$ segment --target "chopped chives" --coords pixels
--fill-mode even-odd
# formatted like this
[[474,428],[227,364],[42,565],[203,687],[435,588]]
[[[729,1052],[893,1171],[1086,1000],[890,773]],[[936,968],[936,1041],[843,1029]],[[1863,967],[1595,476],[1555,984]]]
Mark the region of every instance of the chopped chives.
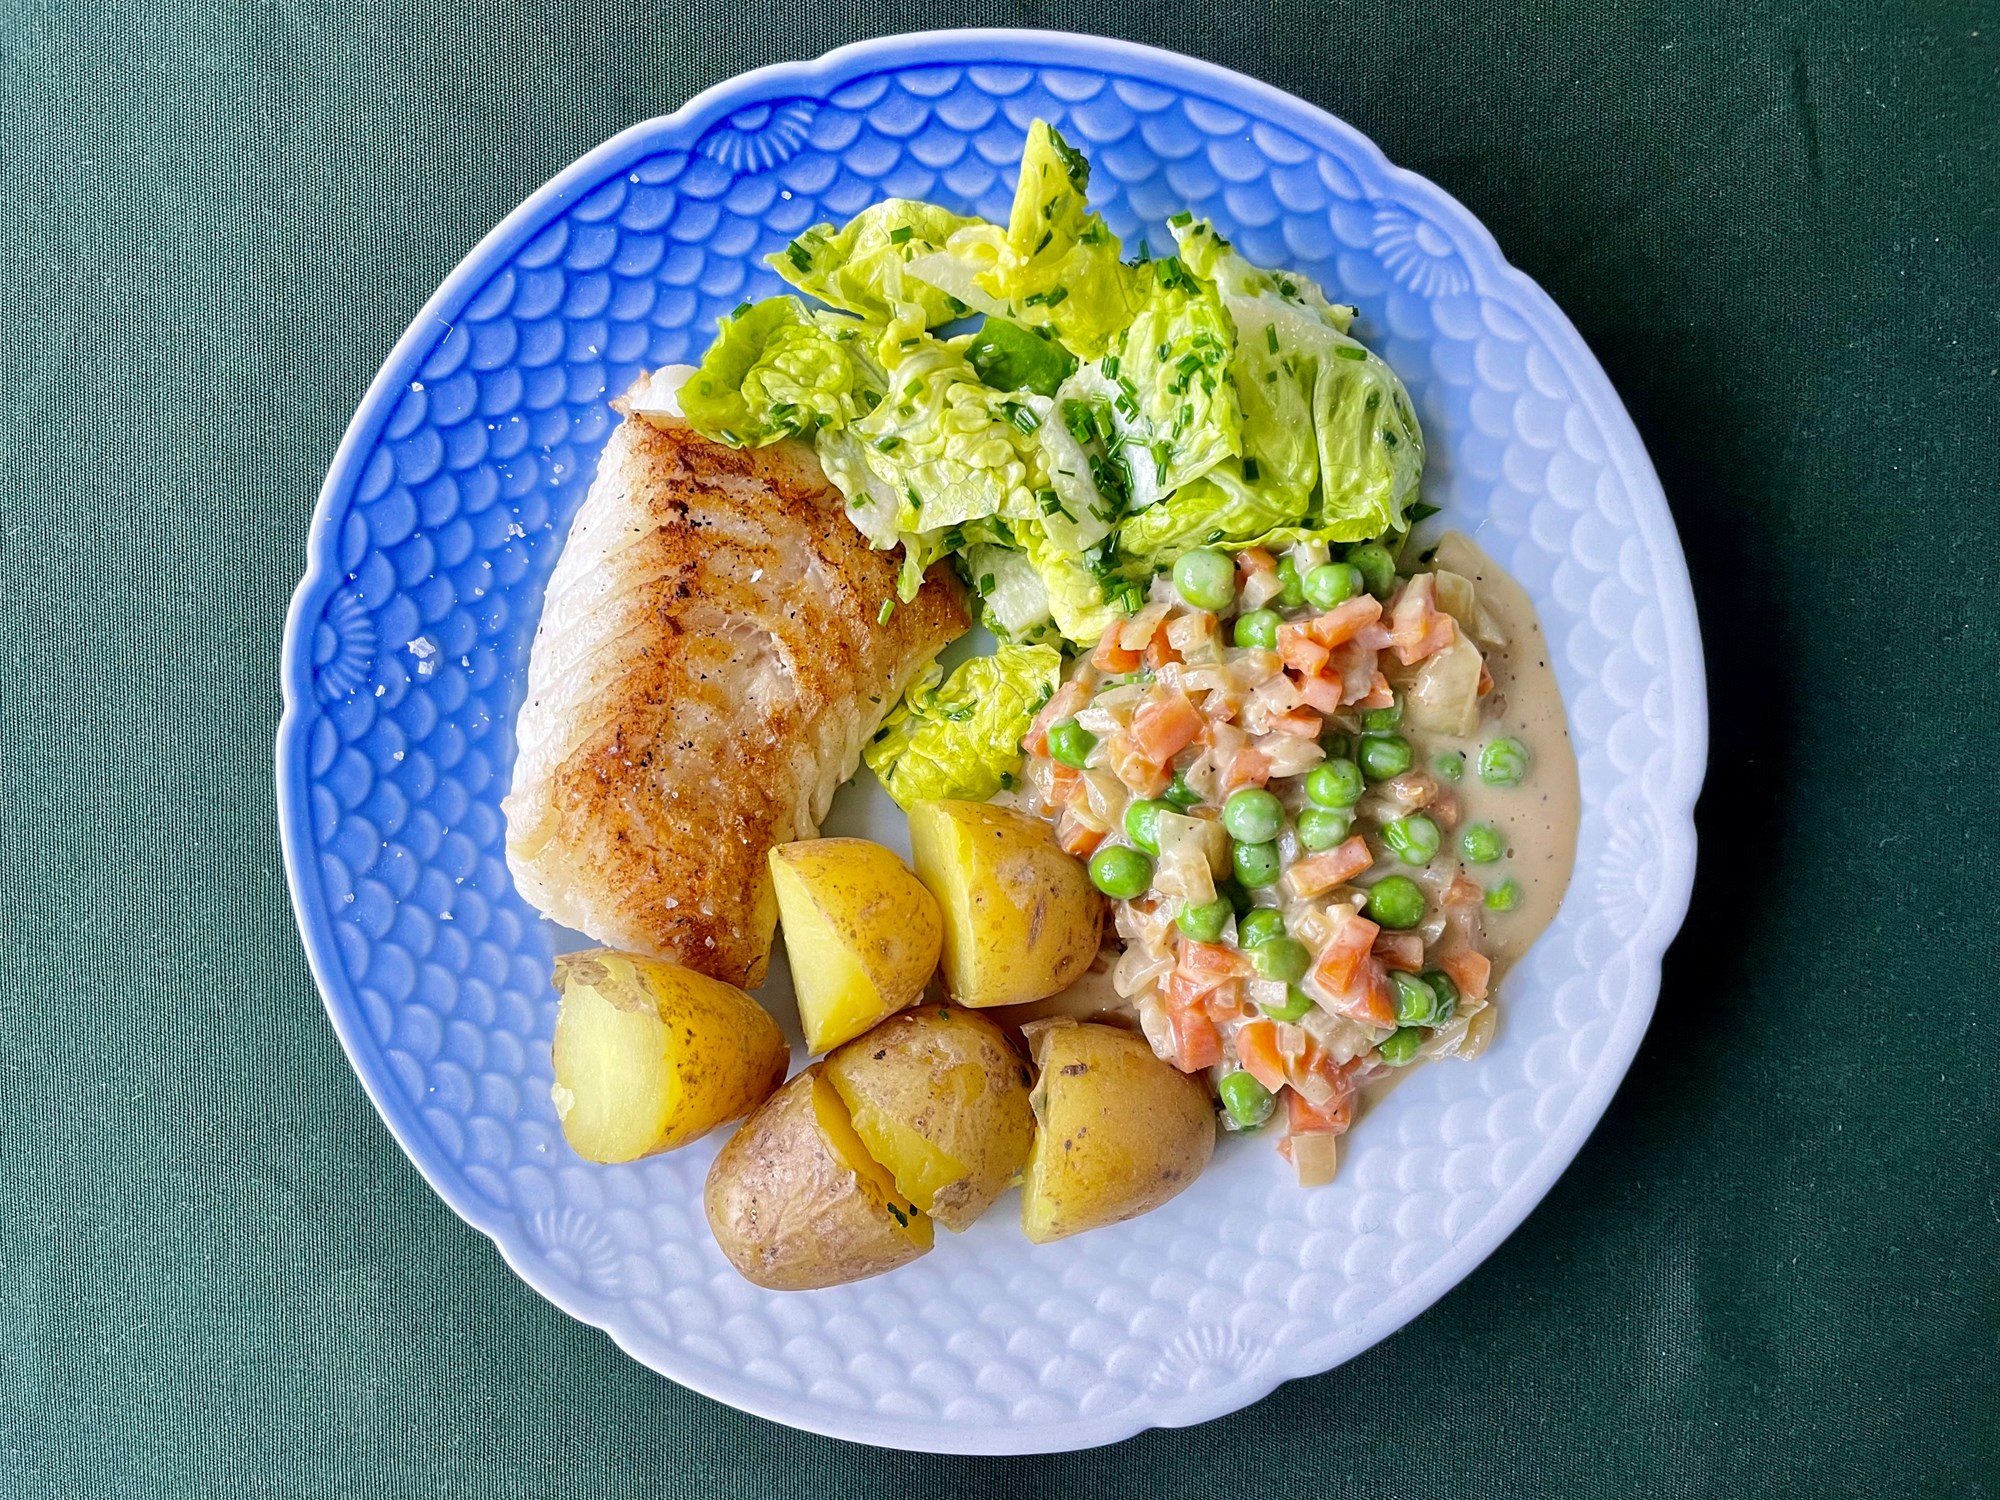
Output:
[[1362,347],[1355,345],[1342,345],[1336,347],[1335,352],[1338,357],[1355,361],[1365,361],[1369,358],[1367,351]]
[[1032,433],[1040,427],[1040,419],[1031,408],[1015,403],[1009,402],[1002,405],[1014,427],[1025,434]]
[[895,611],[896,603],[895,599],[885,599],[878,610],[877,621],[878,625],[886,625]]
[[891,231],[889,238],[892,244],[901,245],[909,242],[913,237],[914,231],[911,226],[901,226]]
[[752,304],[747,300],[740,303],[735,307],[730,315],[732,319],[740,319],[744,314],[750,310]]
[[889,453],[894,451],[902,445],[902,439],[893,433],[882,437],[874,445],[878,451]]
[[1179,227],[1189,224],[1193,218],[1190,211],[1184,210],[1169,218],[1168,222],[1170,226]]
[[812,255],[795,239],[787,248],[787,256],[796,269],[802,272],[810,270],[812,265]]
[[1266,325],[1266,341],[1269,352],[1275,355],[1278,351],[1279,345],[1275,325]]
[[1260,470],[1257,460],[1253,457],[1247,456],[1243,459],[1242,466],[1245,480],[1255,483],[1259,477]]
[[1046,305],[1052,307],[1058,305],[1067,298],[1068,292],[1066,286],[1058,285],[1050,290],[1047,294],[1045,300]]
[[996,579],[992,573],[984,573],[978,580],[978,589],[982,594],[991,593],[995,587]]

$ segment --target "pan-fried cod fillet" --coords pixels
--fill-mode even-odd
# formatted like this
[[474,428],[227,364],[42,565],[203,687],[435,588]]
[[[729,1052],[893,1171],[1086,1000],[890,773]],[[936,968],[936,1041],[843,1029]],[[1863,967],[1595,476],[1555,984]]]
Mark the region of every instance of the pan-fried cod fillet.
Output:
[[516,732],[518,753],[506,811],[508,862],[520,893],[550,917],[610,946],[675,961],[732,983],[753,987],[765,977],[777,910],[765,857],[774,844],[815,834],[838,787],[856,768],[860,752],[911,678],[969,624],[958,581],[936,567],[918,596],[878,625],[878,610],[893,594],[898,557],[870,550],[807,445],[790,441],[747,453],[709,442],[672,415],[644,376],[614,405],[626,418],[612,434],[548,586]]

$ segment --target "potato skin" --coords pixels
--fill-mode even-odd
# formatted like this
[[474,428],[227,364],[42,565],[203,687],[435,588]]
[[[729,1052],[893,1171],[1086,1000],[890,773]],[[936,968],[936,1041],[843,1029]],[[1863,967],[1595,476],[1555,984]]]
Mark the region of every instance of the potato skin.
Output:
[[1061,850],[1048,823],[1007,808],[963,801],[919,801],[908,810],[916,873],[937,899],[944,918],[942,965],[949,993],[962,1006],[988,1007],[1037,1001],[1063,989],[1089,966],[1099,946],[1102,904],[1083,864]]
[[1033,1139],[1034,1121],[1029,1102],[1030,1071],[1002,1030],[988,1018],[957,1006],[927,1006],[895,1016],[832,1053],[823,1064],[871,1155],[889,1169],[902,1192],[939,1223],[956,1232],[966,1229],[1009,1187],[1024,1164]]
[[856,837],[801,840],[772,849],[769,860],[808,1052],[824,1052],[859,1035],[876,1022],[919,999],[939,961],[943,919],[935,899],[891,849]]
[[1121,1027],[1051,1018],[1024,1027],[1040,1074],[1033,1094],[1038,1131],[1023,1179],[1023,1230],[1038,1245],[1131,1218],[1164,1204],[1194,1182],[1214,1152],[1215,1111],[1204,1084],[1157,1058],[1144,1038]]
[[777,1023],[749,995],[731,985],[669,962],[602,949],[558,955],[553,967],[560,1003],[552,1049],[555,1082],[552,1093],[566,1138],[578,1155],[611,1164],[673,1149],[757,1108],[783,1079],[790,1052]]
[[[889,1188],[886,1172],[866,1160],[851,1159],[860,1142],[836,1140],[842,1127],[853,1134],[840,1100],[816,1063],[790,1080],[726,1142],[709,1171],[703,1202],[715,1240],[736,1269],[753,1283],[774,1290],[811,1290],[880,1275],[923,1255],[932,1247],[931,1222]],[[831,1134],[825,1126],[829,1106],[836,1116]]]

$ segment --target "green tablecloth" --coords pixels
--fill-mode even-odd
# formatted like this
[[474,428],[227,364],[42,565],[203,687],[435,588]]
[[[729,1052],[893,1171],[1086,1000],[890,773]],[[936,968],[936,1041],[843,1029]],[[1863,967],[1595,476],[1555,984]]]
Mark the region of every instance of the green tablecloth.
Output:
[[[183,6],[12,0],[0,8],[0,710],[0,1490],[10,1496],[1369,1495],[1981,1495],[2000,1489],[2000,1065],[1991,712],[2000,692],[2000,61],[2000,6],[1863,0],[1466,0],[1200,11],[1139,0],[924,5],[223,0]],[[1580,324],[1652,446],[1686,542],[1708,643],[1715,728],[1700,879],[1649,1041],[1595,1138],[1528,1224],[1438,1308],[1366,1356],[1221,1423],[1082,1455],[997,1463],[883,1454],[780,1430],[673,1387],[538,1299],[432,1195],[375,1119],[328,1028],[295,937],[279,866],[271,781],[278,636],[319,480],[365,383],[421,302],[480,235],[548,175],[611,133],[743,68],[885,31],[956,22],[1108,29],[1243,68],[1338,113],[1467,202]]]

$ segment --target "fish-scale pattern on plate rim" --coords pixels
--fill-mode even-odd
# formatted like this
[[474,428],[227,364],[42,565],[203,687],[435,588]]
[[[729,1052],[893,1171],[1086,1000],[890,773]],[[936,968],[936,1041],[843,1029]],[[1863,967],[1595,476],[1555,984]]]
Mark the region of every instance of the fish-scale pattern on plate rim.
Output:
[[[1225,1414],[1289,1378],[1329,1368],[1402,1325],[1476,1265],[1538,1200],[1598,1118],[1642,1035],[1692,875],[1692,808],[1707,743],[1700,652],[1684,563],[1658,484],[1630,422],[1576,332],[1463,208],[1329,115],[1220,68],[1135,46],[1043,32],[959,32],[890,39],[743,76],[600,147],[535,195],[466,258],[403,338],[362,404],[328,476],[287,627],[277,773],[287,868],[307,948],[337,1030],[380,1113],[427,1179],[539,1291],[658,1370],[745,1410],[836,1436],[920,1449],[1002,1452],[1080,1447]],[[1001,1212],[896,1275],[809,1296],[764,1293],[735,1277],[709,1239],[698,1203],[712,1143],[633,1167],[592,1168],[566,1153],[548,1100],[552,929],[514,894],[501,853],[512,727],[542,587],[613,419],[605,403],[642,369],[698,354],[717,315],[778,285],[760,259],[805,226],[901,193],[1004,218],[1024,127],[1045,115],[1088,147],[1097,199],[1115,229],[1136,240],[1184,205],[1213,217],[1256,261],[1297,266],[1361,309],[1362,331],[1405,377],[1433,442],[1427,493],[1525,583],[1541,608],[1579,749],[1586,808],[1575,886],[1559,921],[1511,981],[1503,1038],[1479,1063],[1422,1069],[1366,1120],[1335,1187],[1301,1194],[1266,1144],[1230,1141],[1196,1187],[1153,1216],[1054,1247],[1031,1249]]]

